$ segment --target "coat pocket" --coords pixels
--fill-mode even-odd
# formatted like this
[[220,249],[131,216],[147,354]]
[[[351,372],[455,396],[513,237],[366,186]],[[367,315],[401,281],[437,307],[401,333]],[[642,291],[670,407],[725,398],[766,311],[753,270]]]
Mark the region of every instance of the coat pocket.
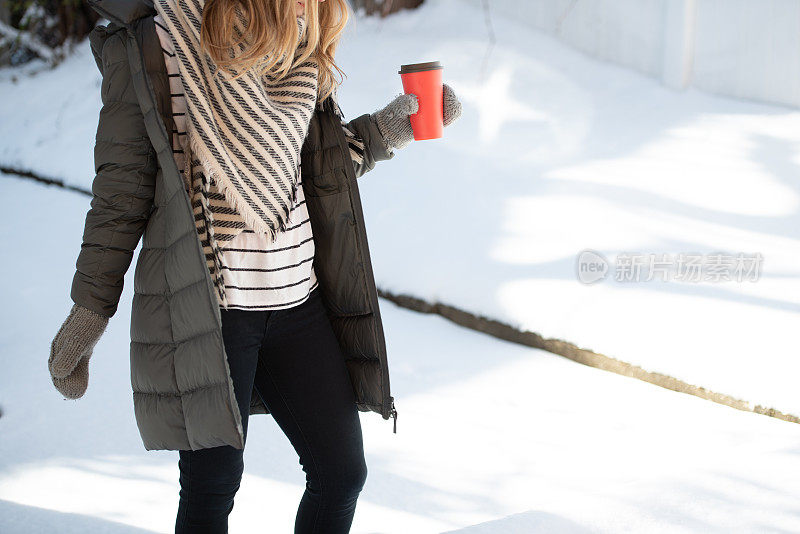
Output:
[[359,238],[350,197],[350,190],[344,190],[337,194],[331,194],[320,197],[306,196],[309,217],[313,230],[315,247],[314,262],[315,272],[320,284],[326,306],[331,315],[339,317],[361,315],[372,313],[370,294]]
[[305,187],[305,193],[312,196],[320,197],[338,193],[347,189],[347,176],[345,170],[339,167],[335,167],[321,174],[311,176],[309,180],[310,187]]

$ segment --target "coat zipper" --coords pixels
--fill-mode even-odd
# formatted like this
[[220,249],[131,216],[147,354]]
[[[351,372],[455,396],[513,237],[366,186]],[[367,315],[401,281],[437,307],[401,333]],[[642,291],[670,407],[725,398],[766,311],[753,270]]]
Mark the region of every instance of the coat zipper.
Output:
[[[327,108],[327,110],[333,113],[336,118],[337,123],[341,119],[342,115],[338,115],[341,113],[341,108],[339,108],[338,103],[329,95],[323,104],[323,109]],[[393,433],[397,434],[396,433],[397,410],[396,410],[393,397],[391,397],[391,409],[390,414],[393,419]],[[342,144],[340,141],[340,148]],[[341,148],[344,150],[344,147]]]

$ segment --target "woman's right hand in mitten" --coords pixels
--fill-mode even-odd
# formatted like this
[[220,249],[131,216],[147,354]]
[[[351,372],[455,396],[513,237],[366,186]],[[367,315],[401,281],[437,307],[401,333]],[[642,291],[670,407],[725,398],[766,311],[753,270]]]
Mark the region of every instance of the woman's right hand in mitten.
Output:
[[[371,114],[371,116],[376,123],[384,139],[384,144],[391,150],[404,148],[410,144],[414,138],[413,130],[409,116],[415,114],[419,111],[419,104],[417,96],[412,93],[404,93],[396,97],[385,107]],[[461,116],[462,106],[460,101],[450,85],[443,83],[443,126],[447,127]]]
[[109,319],[75,303],[68,316],[57,333],[51,344],[51,352],[48,362],[49,371],[54,385],[61,394],[70,399],[77,399],[83,396],[88,386],[88,363],[95,346],[106,329]]
[[418,112],[419,108],[417,96],[412,93],[404,93],[396,97],[387,105],[371,115],[383,137],[384,145],[390,150],[402,149],[409,145],[413,139],[413,132],[409,116]]

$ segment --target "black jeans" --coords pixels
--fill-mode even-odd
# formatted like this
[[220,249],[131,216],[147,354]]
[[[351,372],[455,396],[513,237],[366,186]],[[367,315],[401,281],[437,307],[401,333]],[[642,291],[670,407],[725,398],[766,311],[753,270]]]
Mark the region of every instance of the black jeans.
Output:
[[[357,500],[367,475],[360,422],[351,380],[317,287],[305,302],[291,308],[267,311],[221,310],[223,336],[236,398],[241,412],[246,444],[247,424],[253,385],[281,429],[292,443],[306,474],[306,486],[296,514],[295,533],[346,533],[350,530]],[[243,473],[243,450],[226,445],[205,449],[179,451],[180,495],[175,534],[228,533],[228,520]],[[264,531],[259,526],[252,531]]]

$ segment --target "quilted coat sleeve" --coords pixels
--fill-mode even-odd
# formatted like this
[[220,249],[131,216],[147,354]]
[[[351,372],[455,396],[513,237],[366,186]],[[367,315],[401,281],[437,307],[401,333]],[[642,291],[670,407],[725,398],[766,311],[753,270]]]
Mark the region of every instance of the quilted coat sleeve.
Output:
[[95,56],[103,76],[101,90],[102,107],[100,112],[94,148],[95,176],[92,185],[93,196],[85,221],[81,247],[71,288],[71,297],[74,302],[105,317],[112,317],[116,312],[123,286],[123,278],[131,263],[133,254],[145,229],[153,204],[157,166],[156,155],[147,135],[143,117],[132,84],[123,31],[118,31],[108,36],[102,43],[101,57]]
[[357,140],[357,142],[350,142],[351,154],[354,149],[354,145],[360,142],[363,148],[360,158],[356,157],[352,157],[357,179],[375,167],[376,162],[391,159],[395,156],[395,152],[390,149],[383,141],[383,137],[378,128],[376,123],[368,112],[348,122],[343,123],[344,130],[351,132]]

